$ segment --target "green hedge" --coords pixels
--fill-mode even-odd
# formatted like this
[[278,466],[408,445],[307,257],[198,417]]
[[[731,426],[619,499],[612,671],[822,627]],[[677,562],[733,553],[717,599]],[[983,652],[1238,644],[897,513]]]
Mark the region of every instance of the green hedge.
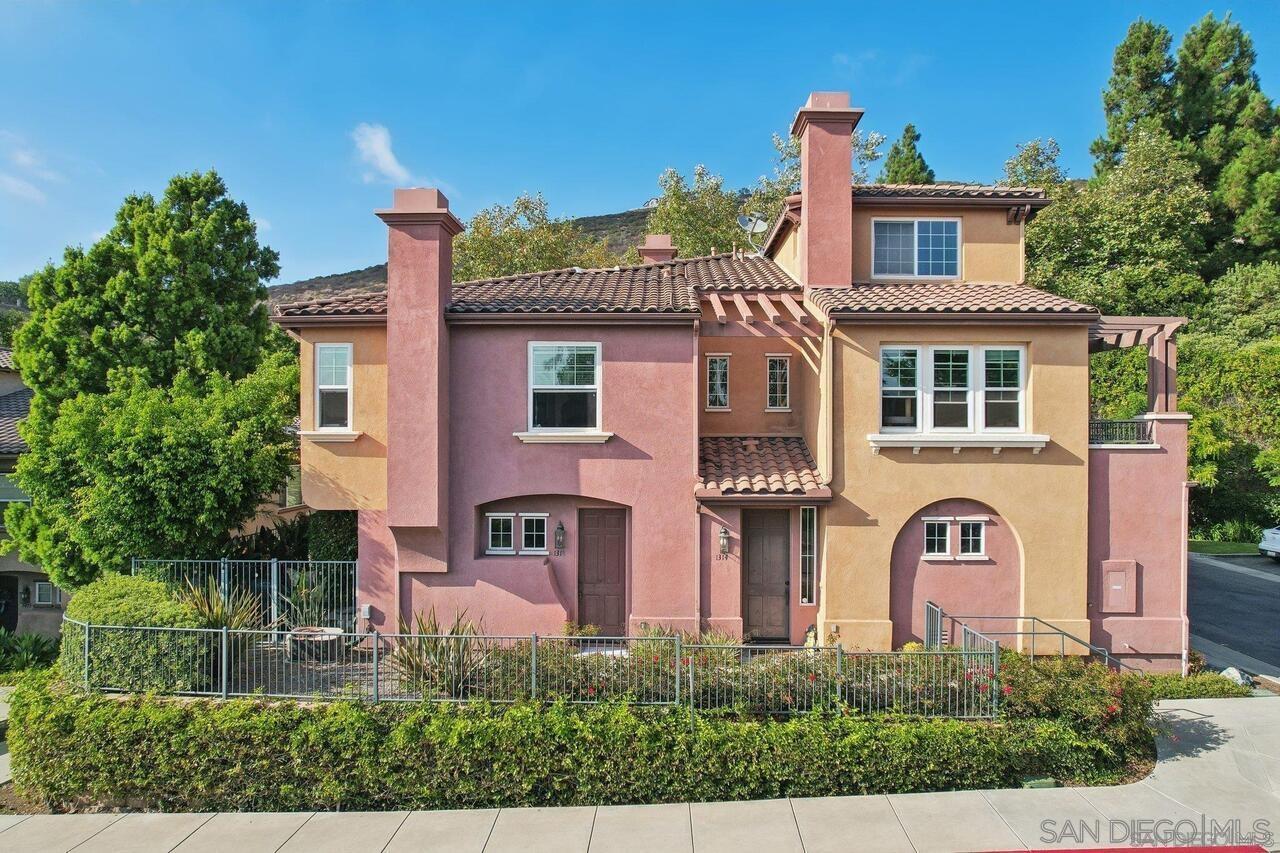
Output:
[[1145,677],[1151,685],[1155,699],[1178,699],[1243,697],[1251,695],[1252,689],[1236,683],[1217,673],[1207,672],[1192,675],[1185,678],[1178,674],[1166,673],[1149,675]]
[[990,723],[815,714],[782,721],[751,721],[701,717],[693,720],[682,710],[606,705],[590,707],[519,705],[507,709],[443,704],[368,705],[346,702],[308,704],[164,699],[152,696],[114,697],[68,691],[46,676],[24,680],[14,697],[10,743],[17,786],[23,795],[56,808],[133,806],[185,811],[452,808],[698,801],[1005,787],[1032,773],[1066,778],[1093,778],[1111,766],[1111,750],[1056,720],[1025,720]]
[[308,534],[308,558],[317,561],[352,561],[357,559],[358,545],[357,512],[353,511],[314,511],[309,515]]

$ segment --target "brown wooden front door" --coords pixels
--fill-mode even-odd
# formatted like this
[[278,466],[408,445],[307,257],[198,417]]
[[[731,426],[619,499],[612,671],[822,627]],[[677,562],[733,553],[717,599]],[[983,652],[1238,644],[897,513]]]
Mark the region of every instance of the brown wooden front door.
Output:
[[603,636],[626,636],[626,518],[624,510],[606,509],[581,509],[579,513],[578,600],[578,620],[580,625],[593,625],[599,627]]
[[789,514],[788,510],[744,510],[743,515],[743,606],[744,632],[753,640],[789,640],[789,577],[790,573]]

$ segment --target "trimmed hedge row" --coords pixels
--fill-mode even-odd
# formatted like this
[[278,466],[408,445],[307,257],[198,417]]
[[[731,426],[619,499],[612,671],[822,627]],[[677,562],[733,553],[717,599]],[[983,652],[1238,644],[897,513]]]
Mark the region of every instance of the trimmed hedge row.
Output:
[[242,700],[224,702],[88,695],[63,688],[47,675],[25,679],[14,696],[10,744],[17,787],[24,795],[63,810],[87,805],[188,810],[420,809],[699,801],[1006,787],[1033,773],[1069,779],[1095,778],[1115,768],[1116,752],[1101,739],[1084,737],[1062,721],[1014,720],[991,723],[814,714],[783,721],[696,717],[680,709],[645,709],[616,704],[590,707],[519,705],[507,709],[439,704],[377,705],[340,702],[303,705]]

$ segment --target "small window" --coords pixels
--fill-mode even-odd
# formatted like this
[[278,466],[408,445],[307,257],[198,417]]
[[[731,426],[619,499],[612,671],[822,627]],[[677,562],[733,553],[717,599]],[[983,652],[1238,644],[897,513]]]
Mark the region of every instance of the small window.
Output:
[[912,348],[886,348],[881,352],[881,397],[882,409],[881,420],[882,428],[895,429],[918,429],[919,390],[918,373],[919,351]]
[[983,413],[984,427],[988,429],[1013,430],[1022,430],[1022,350],[1013,348],[989,348],[984,350]]
[[289,467],[289,473],[282,487],[280,502],[282,508],[297,507],[303,504],[301,492],[301,466],[296,464]]
[[985,557],[985,544],[984,539],[985,523],[981,521],[962,521],[959,525],[959,556],[964,557]]
[[567,344],[531,343],[529,365],[529,427],[531,431],[590,431],[599,429],[600,377],[600,345],[596,343]]
[[729,409],[729,357],[721,355],[707,357],[707,392],[706,405],[708,409],[725,410]]
[[951,430],[968,430],[970,426],[969,411],[969,366],[970,352],[966,349],[937,349],[933,351],[932,420],[934,429]]
[[316,401],[316,425],[318,430],[349,430],[351,426],[352,395],[351,378],[352,344],[321,343],[315,346],[317,396]]
[[924,555],[929,557],[950,556],[949,534],[950,524],[946,521],[925,521],[925,532]]
[[959,222],[955,220],[918,220],[898,221],[891,220],[873,222],[873,275],[879,277],[914,277],[957,278],[959,271]]
[[548,554],[547,543],[547,515],[521,515],[521,522],[522,537],[520,550],[522,554]]
[[50,606],[55,604],[55,588],[53,584],[49,582],[35,582],[35,604],[42,606]]
[[486,516],[487,522],[487,554],[514,554],[514,514],[490,514]]
[[800,567],[800,604],[814,604],[816,600],[816,540],[817,536],[816,507],[809,506],[800,508],[801,534]]
[[768,356],[767,361],[767,409],[774,410],[789,410],[789,371],[790,359],[785,356]]

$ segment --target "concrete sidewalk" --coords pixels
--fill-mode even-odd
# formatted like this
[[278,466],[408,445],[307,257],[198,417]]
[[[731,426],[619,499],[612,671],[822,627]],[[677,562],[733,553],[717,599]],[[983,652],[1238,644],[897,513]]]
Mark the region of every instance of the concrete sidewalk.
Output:
[[[822,851],[957,851],[1130,846],[1153,838],[1135,837],[1135,832],[1170,831],[1177,820],[1180,833],[1201,831],[1203,816],[1220,824],[1238,818],[1244,830],[1253,831],[1255,821],[1268,820],[1273,839],[1254,839],[1270,850],[1280,847],[1280,697],[1247,699],[1170,701],[1159,706],[1170,736],[1160,738],[1158,767],[1150,777],[1136,784],[1105,788],[1010,790],[719,803],[431,812],[240,814],[0,816],[0,849],[6,853],[82,851],[223,851],[485,851],[556,851],[684,851],[688,853]],[[1194,840],[1227,843],[1228,838]]]

